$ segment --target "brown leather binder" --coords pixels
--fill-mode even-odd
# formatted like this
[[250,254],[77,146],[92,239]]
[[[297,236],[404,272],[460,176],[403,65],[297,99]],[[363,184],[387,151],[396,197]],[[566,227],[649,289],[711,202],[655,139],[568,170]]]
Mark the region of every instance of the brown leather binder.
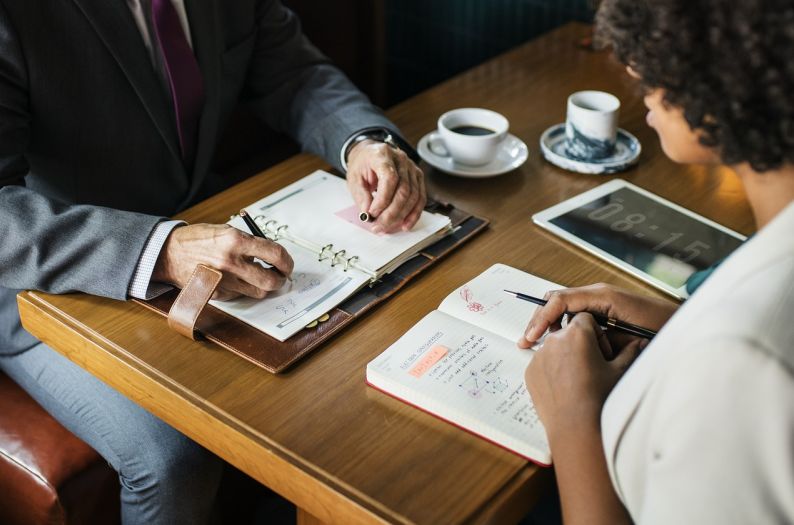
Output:
[[144,306],[169,318],[169,326],[188,337],[203,337],[273,373],[279,373],[313,350],[353,321],[393,295],[413,278],[484,229],[489,221],[460,210],[449,204],[431,201],[425,209],[430,212],[441,213],[450,217],[453,229],[451,233],[425,249],[374,284],[358,291],[328,313],[328,319],[310,328],[305,328],[285,341],[281,342],[259,330],[212,306],[207,304],[221,273],[206,267],[198,268],[182,292],[175,289],[149,301],[134,300]]

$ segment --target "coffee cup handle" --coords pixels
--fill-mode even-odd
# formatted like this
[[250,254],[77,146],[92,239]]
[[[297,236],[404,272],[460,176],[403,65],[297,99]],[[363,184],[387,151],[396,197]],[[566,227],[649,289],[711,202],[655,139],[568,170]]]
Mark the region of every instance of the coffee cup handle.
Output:
[[427,146],[431,153],[440,157],[451,157],[447,149],[443,140],[438,132],[433,132],[428,139]]

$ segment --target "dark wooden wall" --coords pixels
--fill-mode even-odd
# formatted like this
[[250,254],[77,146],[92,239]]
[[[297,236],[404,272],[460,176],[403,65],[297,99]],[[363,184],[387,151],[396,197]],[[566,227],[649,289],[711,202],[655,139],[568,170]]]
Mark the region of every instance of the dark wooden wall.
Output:
[[[325,53],[379,106],[388,107],[527,40],[571,20],[588,20],[592,18],[594,0],[281,0],[300,16],[307,36]],[[231,122],[229,132],[222,142],[215,164],[217,170],[228,175],[230,181],[237,181],[296,153],[298,147],[286,138],[274,135],[248,116],[239,113]]]
[[592,19],[595,0],[385,0],[386,32],[385,56],[387,85],[386,104],[391,105],[541,34],[572,20],[588,21]]

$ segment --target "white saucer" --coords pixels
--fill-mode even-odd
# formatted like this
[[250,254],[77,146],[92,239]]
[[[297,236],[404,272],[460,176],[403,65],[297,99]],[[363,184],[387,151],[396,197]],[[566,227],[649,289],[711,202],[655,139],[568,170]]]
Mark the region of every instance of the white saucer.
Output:
[[418,152],[421,158],[434,168],[450,174],[471,178],[480,178],[496,176],[509,172],[521,166],[528,159],[528,148],[522,140],[511,134],[507,135],[501,144],[494,160],[487,164],[480,166],[470,166],[457,163],[449,157],[440,156],[431,151],[428,145],[430,137],[438,132],[434,131],[425,135],[418,143]]
[[641,153],[641,145],[638,139],[630,133],[622,129],[618,129],[615,149],[613,154],[606,158],[587,161],[578,160],[568,156],[565,131],[565,124],[561,123],[548,128],[542,135],[540,139],[541,152],[546,160],[557,166],[570,171],[588,174],[608,174],[623,171],[636,163]]

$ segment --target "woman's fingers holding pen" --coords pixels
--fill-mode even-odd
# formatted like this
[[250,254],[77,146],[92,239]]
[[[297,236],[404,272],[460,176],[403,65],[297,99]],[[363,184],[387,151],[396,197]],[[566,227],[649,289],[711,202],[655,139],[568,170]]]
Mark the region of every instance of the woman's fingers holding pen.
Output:
[[523,337],[518,342],[519,347],[528,348],[540,339],[547,330],[555,331],[560,328],[562,319],[565,313],[588,312],[603,315],[609,315],[614,298],[613,287],[598,284],[585,287],[557,290],[547,293],[544,297],[548,304],[538,307],[529,322]]
[[541,350],[534,355],[525,373],[526,385],[540,418],[553,442],[563,433],[578,428],[588,419],[597,425],[605,398],[636,357],[641,347],[640,341],[636,340],[624,348],[612,359],[613,350],[593,316],[586,313],[576,314],[566,327],[548,336]]
[[[546,305],[537,309],[531,318],[523,337],[517,344],[522,348],[528,348],[538,340],[548,330],[554,331],[559,328],[560,321],[565,312],[573,313],[586,312],[611,318],[645,327],[657,332],[676,311],[677,305],[669,301],[630,292],[611,285],[603,284],[595,284],[589,286],[552,291],[543,298],[548,301]],[[609,333],[613,345],[617,344],[618,348],[625,346],[632,338],[615,333]]]
[[[293,269],[293,260],[282,246],[269,240],[252,236],[227,225],[198,224],[175,228],[166,240],[155,265],[152,280],[184,287],[197,264],[206,264],[221,271],[224,275],[216,295],[217,299],[228,299],[242,295],[262,299],[269,292],[281,288]],[[264,268],[257,260],[273,265],[273,269]]]

